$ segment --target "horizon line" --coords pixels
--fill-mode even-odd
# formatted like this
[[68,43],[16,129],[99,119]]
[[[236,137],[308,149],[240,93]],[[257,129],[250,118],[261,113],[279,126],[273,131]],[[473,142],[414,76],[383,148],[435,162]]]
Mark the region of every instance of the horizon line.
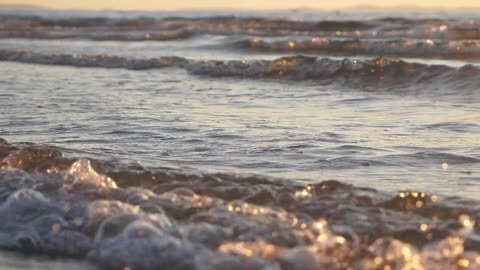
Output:
[[427,12],[431,11],[444,12],[468,12],[479,11],[480,7],[432,7],[409,5],[383,6],[379,5],[354,5],[346,7],[332,8],[322,8],[303,6],[292,8],[251,8],[253,9],[245,8],[182,8],[160,9],[150,9],[152,10],[142,9],[102,8],[71,8],[53,7],[46,5],[13,4],[0,4],[0,7],[15,10],[33,10],[70,11],[101,11],[124,12],[140,12],[183,11],[298,11],[326,11],[330,12],[343,11],[366,11],[369,9],[373,9],[376,11],[391,11],[395,10],[400,11],[410,11]]

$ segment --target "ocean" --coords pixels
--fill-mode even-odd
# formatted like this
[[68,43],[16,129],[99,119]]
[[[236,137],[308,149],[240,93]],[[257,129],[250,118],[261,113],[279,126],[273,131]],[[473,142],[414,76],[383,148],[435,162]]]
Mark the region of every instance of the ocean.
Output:
[[336,11],[228,12],[215,11],[163,12],[61,11],[0,9],[0,138],[0,250],[0,262],[8,269],[189,269],[261,269],[265,270],[356,269],[480,269],[480,192],[480,14],[473,12]]

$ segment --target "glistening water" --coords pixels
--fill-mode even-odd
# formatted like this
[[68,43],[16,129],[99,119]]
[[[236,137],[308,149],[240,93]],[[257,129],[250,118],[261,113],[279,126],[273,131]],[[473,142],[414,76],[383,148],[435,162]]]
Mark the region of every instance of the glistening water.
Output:
[[[441,14],[390,14],[383,16],[318,13],[260,13],[226,16],[216,13],[61,13],[42,11],[31,14],[8,11],[0,15],[0,138],[0,208],[0,249],[15,251],[0,258],[19,268],[75,266],[81,268],[138,269],[480,269],[480,205],[477,199],[480,189],[480,72],[479,17],[474,14],[454,14],[442,19]],[[32,257],[33,265],[26,264],[19,253],[60,258],[59,262]]]

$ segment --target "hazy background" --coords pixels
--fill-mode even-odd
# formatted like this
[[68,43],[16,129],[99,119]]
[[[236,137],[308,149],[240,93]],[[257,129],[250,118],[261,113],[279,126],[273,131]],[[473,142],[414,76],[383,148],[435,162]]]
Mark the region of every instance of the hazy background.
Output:
[[0,5],[30,5],[54,8],[87,9],[104,9],[127,10],[165,10],[188,9],[268,9],[272,10],[279,9],[307,8],[324,9],[341,9],[360,6],[391,7],[410,7],[414,6],[431,9],[451,9],[480,8],[480,0],[450,0],[446,1],[430,0],[397,0],[383,1],[361,0],[338,0],[334,1],[310,0],[298,0],[294,1],[288,0],[231,0],[227,1],[223,0],[183,0],[179,1],[169,0],[101,0],[78,0],[74,1],[56,0],[0,0]]

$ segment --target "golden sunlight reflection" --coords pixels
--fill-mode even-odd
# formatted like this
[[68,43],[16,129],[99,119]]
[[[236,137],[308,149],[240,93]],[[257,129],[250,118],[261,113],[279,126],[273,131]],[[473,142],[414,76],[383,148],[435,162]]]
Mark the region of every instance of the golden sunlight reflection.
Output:
[[471,217],[465,214],[459,217],[459,221],[465,228],[469,229],[473,229],[475,224],[475,223],[471,218]]
[[295,192],[295,197],[300,198],[308,198],[313,196],[314,187],[309,185],[303,189],[300,190]]

